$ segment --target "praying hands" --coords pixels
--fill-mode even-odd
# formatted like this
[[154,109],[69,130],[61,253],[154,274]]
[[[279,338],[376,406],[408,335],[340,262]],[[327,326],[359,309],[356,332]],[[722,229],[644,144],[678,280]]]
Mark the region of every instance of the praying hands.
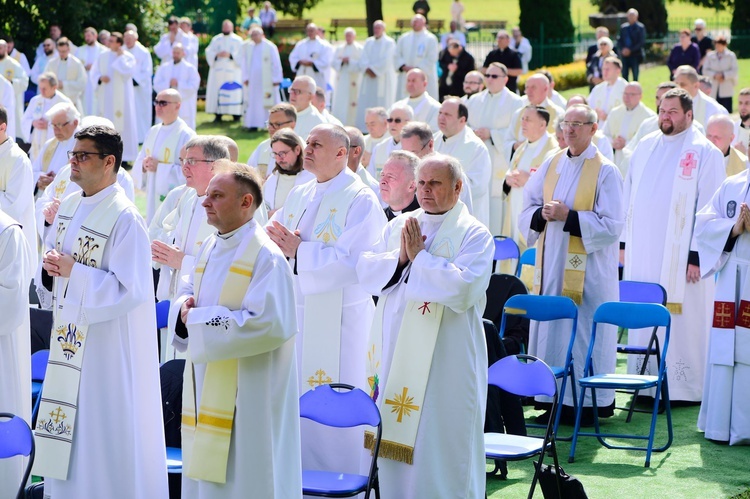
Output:
[[740,211],[736,221],[732,229],[731,234],[732,237],[737,237],[744,232],[750,232],[750,209],[746,203],[742,203],[740,206]]
[[425,249],[424,241],[427,237],[422,235],[418,220],[415,218],[409,218],[402,229],[401,236],[401,249],[399,255],[399,265],[405,265],[409,261],[413,262],[419,252]]

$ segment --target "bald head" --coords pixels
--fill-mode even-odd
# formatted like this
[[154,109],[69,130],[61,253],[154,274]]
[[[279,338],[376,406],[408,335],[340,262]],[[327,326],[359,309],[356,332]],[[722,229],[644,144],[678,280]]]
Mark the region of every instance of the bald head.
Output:
[[360,163],[364,150],[364,137],[361,131],[354,127],[348,126],[344,127],[349,139],[349,143],[347,166],[354,172],[356,172]]
[[414,68],[407,73],[406,86],[406,91],[411,98],[418,98],[426,91],[427,85],[427,75],[420,68]]
[[220,135],[214,136],[223,142],[227,148],[229,155],[229,160],[232,162],[238,162],[239,151],[238,144],[231,138],[226,136]]
[[623,93],[623,103],[629,111],[638,106],[642,98],[642,89],[641,85],[637,82],[631,82],[625,86]]
[[307,138],[303,164],[304,169],[315,175],[318,182],[326,182],[337,176],[346,167],[350,144],[349,137],[345,129],[337,125],[327,124],[322,124],[314,127]]
[[530,103],[536,106],[541,105],[547,96],[549,88],[549,81],[544,74],[539,73],[533,75],[527,79],[525,86],[525,91]]
[[706,138],[714,144],[725,156],[729,153],[729,149],[734,139],[734,124],[731,118],[727,115],[713,115],[709,120],[706,129]]

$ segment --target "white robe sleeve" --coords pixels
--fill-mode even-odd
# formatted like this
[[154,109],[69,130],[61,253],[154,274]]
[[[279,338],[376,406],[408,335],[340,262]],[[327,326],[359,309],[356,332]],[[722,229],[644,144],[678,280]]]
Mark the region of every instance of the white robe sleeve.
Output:
[[[183,77],[179,84],[179,90],[186,90],[197,91],[200,86],[200,75],[197,70],[194,66],[190,65],[191,66],[186,67],[187,73],[188,73],[186,78],[183,72]],[[190,103],[185,102],[186,105]]]
[[30,161],[25,157],[19,159],[14,163],[4,191],[0,191],[0,209],[17,221],[23,220],[24,215],[23,210],[30,206],[24,198],[28,196],[33,196],[34,183],[32,170]]
[[[391,221],[384,227],[381,237],[371,250],[362,253],[356,265],[358,280],[365,291],[374,296],[381,296],[389,294],[395,288],[395,284],[385,289],[397,270],[400,251],[400,247],[390,251],[387,250],[387,244],[395,224]],[[411,264],[407,262],[407,266],[402,272],[399,282],[403,281]]]
[[216,61],[216,56],[220,50],[217,48],[218,41],[216,37],[214,37],[206,48],[205,51],[205,55],[206,61],[211,68]]
[[[333,246],[327,246],[321,242],[303,241],[297,249],[296,269],[303,294],[321,293],[339,289],[357,283],[356,265],[360,255],[363,251],[371,249],[377,240],[387,220],[374,193],[369,189],[365,189],[356,195],[348,212],[342,233]],[[274,214],[273,219],[277,219],[282,209]]]
[[277,46],[273,44],[270,48],[271,58],[271,80],[274,85],[280,84],[283,79],[283,73],[282,66]]
[[136,61],[135,57],[129,54],[123,53],[123,54],[115,58],[112,63],[112,69],[116,72],[123,76],[132,77],[136,69]]
[[169,35],[168,33],[161,36],[160,40],[154,48],[154,52],[158,58],[162,60],[169,59],[171,55],[172,48],[169,39]]
[[476,226],[469,229],[453,263],[442,257],[432,255],[426,251],[421,251],[413,261],[405,287],[405,299],[409,301],[433,302],[442,304],[457,313],[463,313],[484,299],[489,277],[494,248],[492,237],[486,228]]
[[296,43],[289,56],[289,62],[291,70],[296,73],[297,72],[299,63],[302,58],[301,53],[304,40]]
[[188,340],[192,360],[197,363],[204,363],[263,354],[278,348],[297,333],[295,302],[291,272],[288,264],[281,254],[273,254],[265,247],[259,255],[255,265],[253,278],[242,302],[242,310],[231,310],[222,306],[197,307],[190,310],[187,316]]
[[153,88],[154,92],[158,94],[160,92],[169,88],[170,78],[168,72],[171,69],[171,65],[164,64],[158,67],[153,80]]
[[0,304],[2,304],[3,318],[3,326],[0,330],[0,336],[15,334],[18,327],[22,324],[28,313],[28,300],[29,268],[31,264],[28,257],[27,242],[21,228],[17,226],[12,226],[5,229],[0,235],[0,287]]
[[518,228],[520,232],[526,238],[528,247],[534,246],[541,233],[534,230],[531,227],[532,218],[535,212],[544,205],[543,194],[543,188],[544,180],[552,158],[547,158],[543,163],[535,174],[531,175],[524,188],[523,195],[523,207],[518,220]]
[[705,278],[721,270],[728,260],[729,254],[724,249],[740,211],[739,205],[737,204],[733,218],[729,218],[725,210],[726,200],[724,196],[728,189],[732,185],[731,181],[725,181],[719,190],[715,192],[710,203],[705,206],[696,214],[695,227],[695,234],[700,262],[701,277]]
[[150,245],[144,221],[135,208],[129,208],[120,214],[110,237],[109,269],[105,270],[87,266],[79,263],[74,264],[65,296],[61,299],[63,306],[60,319],[64,321],[84,325],[101,323],[125,316],[139,306],[144,305],[144,299],[153,298]]
[[[694,206],[695,213],[699,212],[703,207],[710,204],[713,196],[719,189],[726,177],[726,170],[724,166],[723,155],[717,148],[707,145],[703,149],[703,155],[698,174],[698,194],[695,207]],[[695,230],[693,230],[690,247],[690,251],[698,251],[698,245],[696,239]]]

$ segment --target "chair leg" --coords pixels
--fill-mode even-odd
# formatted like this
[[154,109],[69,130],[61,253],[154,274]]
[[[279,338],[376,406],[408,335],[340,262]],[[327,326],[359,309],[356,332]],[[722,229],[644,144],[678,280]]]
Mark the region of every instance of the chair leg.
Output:
[[[575,451],[577,443],[578,435],[580,428],[580,421],[582,413],[582,410],[579,409],[575,415],[575,424],[572,438],[570,454],[569,453],[568,463],[573,463],[575,458]],[[579,408],[583,407],[586,389],[585,387],[580,387],[580,393],[578,405]]]

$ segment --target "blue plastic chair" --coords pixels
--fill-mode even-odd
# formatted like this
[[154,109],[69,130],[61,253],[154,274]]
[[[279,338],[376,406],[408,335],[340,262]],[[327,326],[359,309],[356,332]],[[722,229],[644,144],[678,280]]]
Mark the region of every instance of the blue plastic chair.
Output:
[[31,391],[33,407],[32,408],[32,426],[35,426],[40,403],[44,380],[46,375],[46,370],[49,357],[49,349],[36,351],[31,357],[31,371],[32,387]]
[[167,470],[169,474],[182,474],[182,452],[181,448],[173,447],[166,447],[167,466]]
[[536,248],[527,248],[521,255],[516,272],[516,276],[519,277],[521,276],[522,268],[524,265],[528,265],[535,266],[536,254]]
[[[656,283],[624,280],[619,282],[620,302],[641,303],[653,303],[667,306],[667,292],[660,284]],[[623,354],[644,356],[639,374],[645,374],[648,366],[649,357],[654,354],[658,366],[660,360],[659,349],[659,342],[657,334],[658,327],[654,327],[651,336],[647,345],[636,345],[622,344],[621,340],[625,329],[621,328],[618,337],[617,352]],[[635,391],[629,407],[626,422],[631,422],[633,412],[651,412],[635,408],[636,403],[639,392]]]
[[[661,452],[670,447],[673,439],[673,431],[666,373],[666,355],[669,343],[671,323],[669,311],[661,304],[608,302],[599,306],[594,315],[590,346],[587,355],[584,373],[586,377],[579,379],[580,393],[579,405],[583,404],[586,390],[590,389],[593,403],[594,425],[594,432],[580,433],[580,413],[577,414],[570,454],[569,461],[573,463],[578,436],[595,436],[603,446],[612,449],[621,449],[646,451],[645,467],[649,467],[652,451]],[[609,324],[630,329],[637,329],[651,327],[665,327],[665,333],[657,375],[615,374],[595,374],[592,362],[592,354],[595,346],[598,324]],[[596,389],[608,389],[643,390],[655,387],[655,394],[649,435],[619,434],[603,433],[600,428],[596,402]],[[666,444],[654,449],[654,437],[659,405],[660,396],[662,394],[666,413],[668,436]],[[634,439],[647,440],[647,446],[636,446],[616,445],[606,442],[606,438]]]
[[330,427],[347,428],[366,425],[376,428],[376,432],[370,469],[367,476],[330,471],[302,470],[303,495],[326,497],[349,497],[364,492],[366,499],[370,497],[370,491],[374,490],[376,498],[380,498],[377,462],[382,430],[381,416],[376,404],[364,391],[347,384],[326,384],[309,391],[300,397],[300,417],[305,418]]
[[292,80],[289,78],[285,78],[280,82],[279,89],[280,97],[282,102],[288,102],[288,90],[292,84]]
[[[494,238],[495,250],[493,258],[493,263],[492,272],[495,273],[497,261],[516,259],[514,260],[518,260],[520,256],[519,248],[513,239],[503,236],[495,236]],[[515,274],[516,270],[511,273]]]
[[170,307],[171,304],[169,300],[164,300],[156,303],[156,308],[157,328],[160,329],[168,327],[168,319]]
[[[563,366],[550,366],[556,378],[561,380],[560,393],[564,394],[566,388],[568,375],[571,380],[571,386],[575,413],[578,413],[577,391],[573,363],[572,350],[575,340],[577,328],[578,308],[570,298],[558,296],[520,295],[514,295],[506,302],[503,312],[500,329],[500,336],[503,337],[506,323],[507,315],[520,316],[534,321],[543,322],[567,319],[572,320],[571,332]],[[558,430],[564,396],[559,397],[557,410],[552,412],[555,416],[554,431],[556,436]],[[544,425],[532,424],[526,424],[530,427],[544,427]],[[555,437],[559,440],[568,440],[572,437]]]
[[[553,416],[557,409],[558,392],[556,378],[551,368],[540,359],[529,355],[506,356],[490,366],[488,374],[488,384],[496,386],[510,393],[523,397],[542,395],[552,397],[553,401]],[[532,499],[538,476],[538,471],[547,452],[552,454],[556,470],[559,466],[555,442],[554,417],[550,417],[543,438],[499,433],[484,433],[485,459],[509,461],[521,460],[539,456],[537,470],[534,474],[528,497]],[[558,494],[560,485],[558,481]]]
[[[35,446],[33,434],[31,429],[23,419],[11,413],[0,413],[0,459],[10,458],[17,456],[29,456],[28,462],[18,490],[17,499],[23,499],[25,485],[29,478],[35,455]],[[7,421],[2,421],[2,419],[7,419]]]

